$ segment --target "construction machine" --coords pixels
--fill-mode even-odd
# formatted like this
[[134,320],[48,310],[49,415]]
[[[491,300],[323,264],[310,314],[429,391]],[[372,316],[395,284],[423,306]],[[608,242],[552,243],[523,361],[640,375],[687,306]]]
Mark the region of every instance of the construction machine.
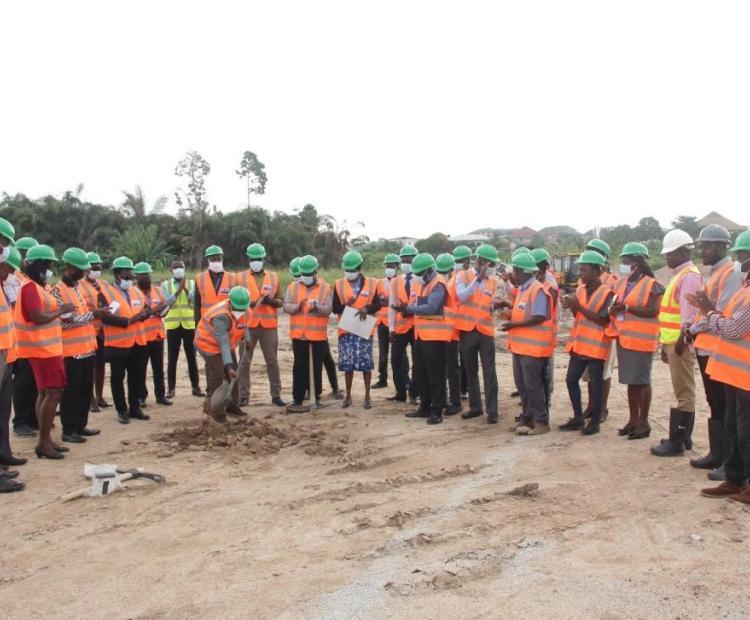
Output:
[[568,293],[575,291],[578,284],[578,259],[581,252],[554,255],[552,261],[552,268],[559,287],[563,292]]

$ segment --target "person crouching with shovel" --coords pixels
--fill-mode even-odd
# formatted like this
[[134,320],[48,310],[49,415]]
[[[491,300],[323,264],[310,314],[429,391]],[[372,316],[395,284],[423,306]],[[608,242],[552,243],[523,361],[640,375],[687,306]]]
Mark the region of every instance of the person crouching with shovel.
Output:
[[[204,404],[204,412],[218,422],[226,422],[226,414],[237,416],[247,415],[239,406],[239,398],[237,380],[237,360],[234,350],[245,335],[249,313],[250,297],[248,289],[241,286],[235,286],[230,290],[228,299],[222,300],[208,309],[202,316],[197,327],[195,337],[195,347],[204,360],[207,386],[207,394]],[[221,390],[220,398],[211,398],[217,390]]]

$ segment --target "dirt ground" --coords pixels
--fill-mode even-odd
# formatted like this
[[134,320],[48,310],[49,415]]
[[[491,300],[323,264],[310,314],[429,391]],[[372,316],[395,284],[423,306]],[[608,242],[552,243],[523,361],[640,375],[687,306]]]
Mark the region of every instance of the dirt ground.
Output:
[[[506,431],[518,411],[504,338],[498,338],[498,370],[501,386],[501,425],[488,426],[483,418],[463,422],[457,415],[434,427],[402,416],[410,408],[386,402],[391,389],[376,391],[374,410],[363,410],[361,377],[355,380],[355,406],[343,411],[336,402],[316,413],[291,416],[271,405],[261,356],[253,368],[254,391],[249,421],[231,422],[224,430],[205,421],[182,368],[174,407],[148,406],[152,421],[119,425],[111,408],[93,416],[91,424],[103,432],[60,462],[32,460],[20,470],[29,487],[22,493],[0,496],[0,514],[4,524],[0,584],[3,617],[118,618],[271,617],[296,618],[466,617],[651,618],[748,618],[750,509],[728,501],[703,499],[697,492],[707,484],[705,472],[689,468],[687,458],[658,459],[649,454],[649,446],[663,436],[672,399],[666,366],[655,360],[652,438],[630,442],[615,434],[626,418],[625,392],[615,383],[610,401],[610,417],[597,437],[555,431],[540,437],[518,437]],[[139,480],[111,497],[59,503],[58,496],[86,485],[81,471],[84,461],[142,467],[168,476],[166,486]],[[564,382],[566,355],[557,353],[553,424],[567,420],[569,404]],[[291,351],[283,319],[281,362],[286,397],[291,389]],[[695,451],[706,448],[706,408],[700,387]],[[33,440],[12,439],[18,455],[33,457]]]

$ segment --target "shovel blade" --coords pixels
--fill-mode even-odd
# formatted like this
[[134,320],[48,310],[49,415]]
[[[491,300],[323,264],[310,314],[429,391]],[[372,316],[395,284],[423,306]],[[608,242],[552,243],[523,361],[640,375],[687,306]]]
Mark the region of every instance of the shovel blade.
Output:
[[223,413],[226,407],[231,403],[232,397],[232,392],[234,385],[234,381],[225,382],[213,392],[210,402],[210,408],[212,412],[217,415]]

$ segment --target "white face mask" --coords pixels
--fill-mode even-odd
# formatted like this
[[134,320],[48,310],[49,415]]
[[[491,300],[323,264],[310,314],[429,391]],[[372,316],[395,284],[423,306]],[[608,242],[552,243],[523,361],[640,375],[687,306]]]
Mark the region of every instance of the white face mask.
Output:
[[622,275],[630,275],[632,268],[631,270],[631,265],[623,264],[621,263],[619,266],[619,273]]
[[95,281],[99,279],[101,275],[101,271],[99,270],[91,270],[88,272],[88,276],[90,280]]
[[304,285],[308,286],[312,286],[314,284],[315,280],[315,276],[301,276],[301,281]]
[[464,270],[464,265],[460,263],[456,263],[458,264],[455,264],[453,269],[456,273],[457,272]]
[[405,274],[411,274],[412,272],[412,265],[409,263],[401,263],[400,267],[402,272]]
[[5,263],[10,253],[10,246],[6,246],[2,248],[2,252],[0,252],[0,263]]
[[395,277],[397,270],[394,268],[385,268],[385,274],[388,279]]
[[354,281],[358,278],[359,272],[345,272],[345,276],[348,281]]
[[415,275],[414,277],[414,281],[419,284],[422,285],[424,284],[424,276],[422,275]]
[[53,271],[49,270],[46,270],[45,275],[45,282],[47,282],[51,281],[54,275]]
[[175,279],[180,280],[184,278],[185,276],[185,268],[176,268],[172,270],[173,276]]
[[251,270],[256,273],[262,271],[264,265],[264,261],[260,260],[258,261],[251,261],[249,264]]
[[128,290],[132,288],[133,282],[132,280],[121,280],[119,284],[120,288],[123,290]]
[[218,273],[223,272],[223,262],[221,261],[213,261],[215,262],[209,262],[208,264],[208,270],[214,273]]
[[234,317],[234,318],[239,320],[244,314],[245,316],[245,311],[231,310],[232,314]]
[[749,259],[745,261],[734,261],[734,269],[735,273],[740,274],[744,273],[743,272],[743,267],[750,259]]

